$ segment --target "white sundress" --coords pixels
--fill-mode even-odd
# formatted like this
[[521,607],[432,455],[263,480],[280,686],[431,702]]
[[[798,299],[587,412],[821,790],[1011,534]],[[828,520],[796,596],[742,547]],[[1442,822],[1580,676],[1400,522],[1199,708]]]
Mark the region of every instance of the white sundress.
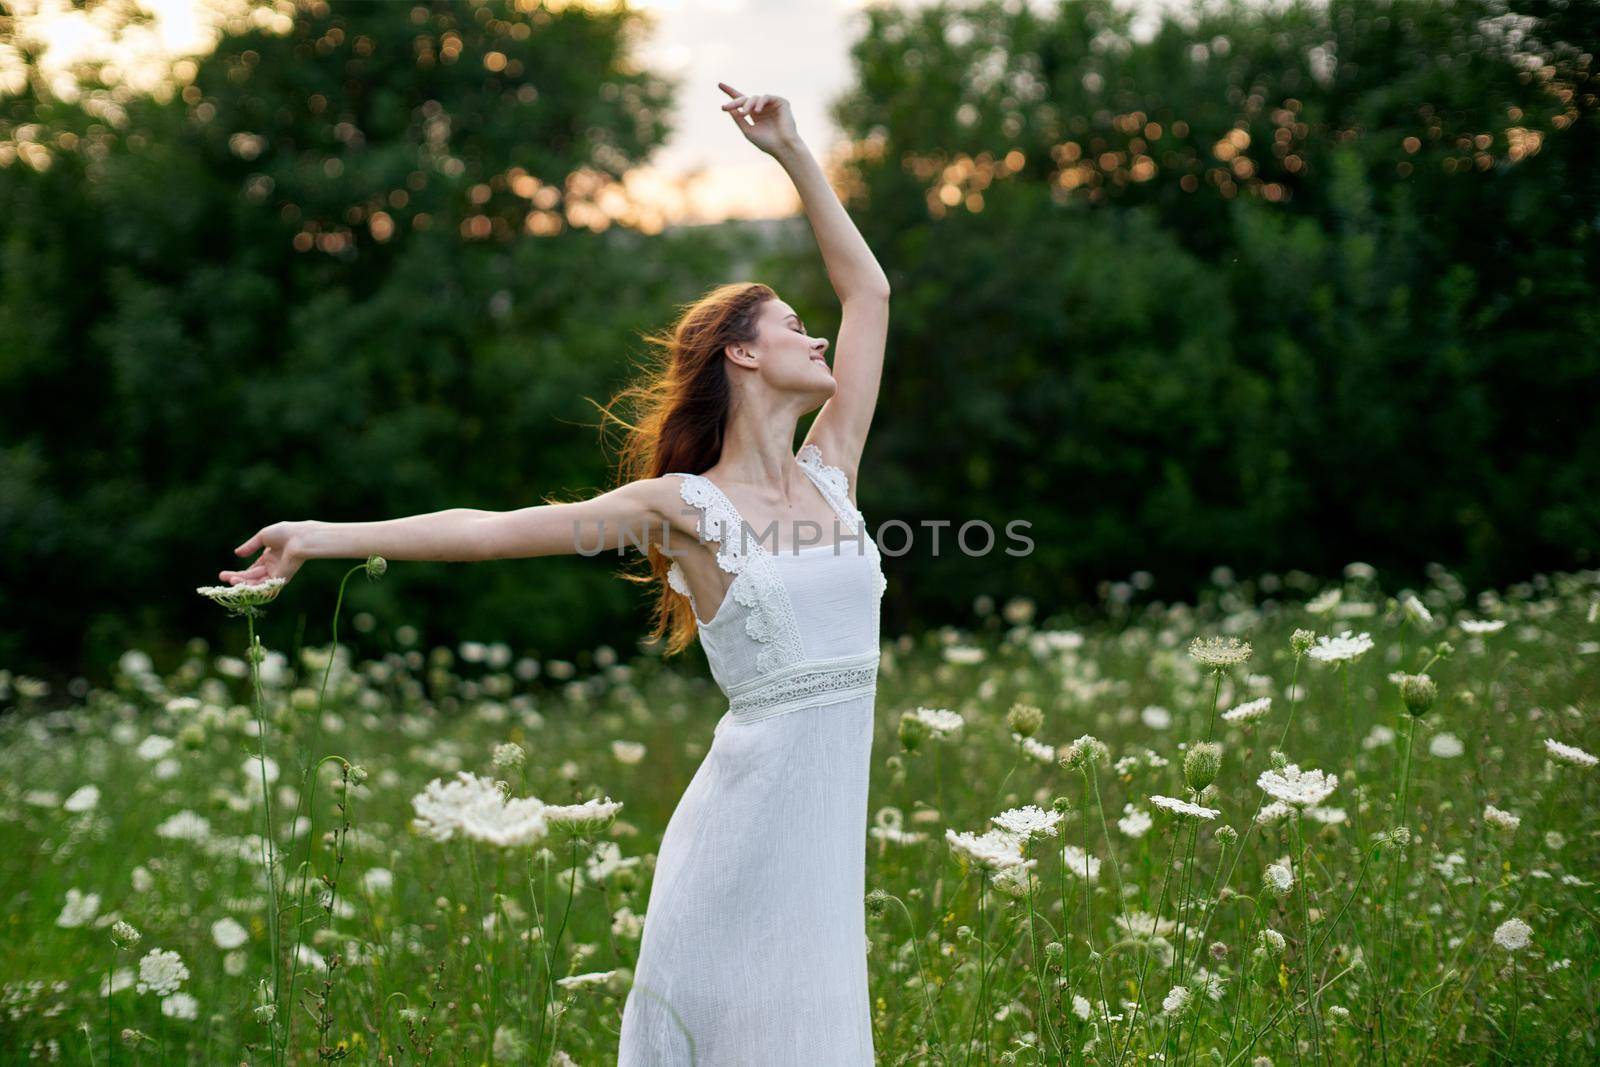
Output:
[[[622,1012],[618,1067],[859,1067],[875,1063],[867,973],[864,893],[868,786],[879,659],[880,600],[886,584],[879,555],[841,469],[823,463],[820,448],[807,443],[795,459],[840,518],[841,540],[803,548],[767,549],[714,482],[699,474],[680,474],[682,498],[701,512],[700,539],[718,542],[717,563],[736,577],[709,624],[691,601],[712,675],[729,700],[709,748],[667,824],[657,854],[634,979]],[[691,596],[676,561],[667,576],[673,590]]]

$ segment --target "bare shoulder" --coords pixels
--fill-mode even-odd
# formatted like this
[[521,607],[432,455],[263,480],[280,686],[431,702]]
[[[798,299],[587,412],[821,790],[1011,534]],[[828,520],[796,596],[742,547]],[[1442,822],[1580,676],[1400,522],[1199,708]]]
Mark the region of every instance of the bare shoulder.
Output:
[[664,523],[682,532],[693,533],[697,530],[695,511],[687,505],[682,494],[683,478],[675,473],[651,478],[642,478],[623,485],[618,491],[625,491],[650,513],[658,529]]

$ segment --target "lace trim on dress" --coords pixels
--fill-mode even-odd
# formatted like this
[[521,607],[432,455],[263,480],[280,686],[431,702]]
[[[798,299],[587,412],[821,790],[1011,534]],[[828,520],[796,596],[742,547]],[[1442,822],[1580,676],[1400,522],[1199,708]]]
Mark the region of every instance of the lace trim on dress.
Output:
[[770,676],[758,678],[730,690],[728,717],[739,723],[755,721],[800,708],[816,706],[818,696],[828,696],[832,702],[867,692],[875,692],[880,656],[876,651],[856,655],[797,663]]
[[796,458],[801,465],[812,477],[819,490],[845,521],[851,534],[860,532],[865,541],[866,551],[871,558],[879,576],[877,594],[881,600],[888,582],[881,567],[881,555],[874,541],[865,531],[865,519],[859,508],[850,501],[848,476],[838,467],[823,461],[820,448],[814,443],[806,443],[798,452]]
[[[745,523],[729,498],[711,480],[701,475],[681,473],[680,494],[684,501],[701,511],[700,534],[703,540],[718,541],[717,562],[722,569],[737,575],[724,596],[749,609],[746,620],[746,634],[764,646],[757,656],[757,669],[765,672],[803,658],[803,642],[790,601],[770,557],[758,541],[745,536]],[[669,587],[692,600],[681,567],[674,560],[667,573]],[[722,616],[726,602],[710,622],[714,625]]]

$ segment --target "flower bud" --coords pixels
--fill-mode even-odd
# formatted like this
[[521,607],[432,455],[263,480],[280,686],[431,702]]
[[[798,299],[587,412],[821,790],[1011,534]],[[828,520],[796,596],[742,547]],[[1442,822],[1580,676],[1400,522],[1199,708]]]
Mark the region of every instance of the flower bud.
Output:
[[1033,705],[1019,702],[1012,705],[1007,715],[1007,723],[1010,729],[1024,737],[1032,737],[1043,723],[1043,710]]
[[377,555],[368,556],[365,566],[368,577],[375,579],[385,575],[387,568],[387,560]]
[[1315,643],[1315,632],[1307,629],[1296,629],[1290,637],[1290,646],[1296,657],[1305,654]]
[[912,711],[906,711],[900,716],[898,731],[898,739],[905,750],[913,752],[917,750],[930,733],[930,727]]
[[1190,747],[1185,756],[1183,764],[1185,779],[1190,788],[1197,793],[1209,786],[1216,778],[1219,772],[1223,746],[1216,742],[1199,742]]
[[1414,716],[1420,716],[1430,708],[1437,695],[1437,685],[1427,674],[1407,674],[1401,677],[1400,688],[1402,699],[1409,713]]
[[875,916],[881,915],[887,909],[890,897],[888,893],[881,889],[875,888],[866,894],[866,909],[869,914]]
[[1066,751],[1058,761],[1063,768],[1070,770],[1088,770],[1096,763],[1109,759],[1109,749],[1104,743],[1090,735],[1084,735],[1069,744]]
[[1278,898],[1284,897],[1293,889],[1294,877],[1290,868],[1278,863],[1271,863],[1264,869],[1262,881],[1263,889],[1269,894]]
[[142,938],[142,934],[128,922],[124,920],[119,920],[112,925],[111,936],[114,944],[120,948],[134,947]]

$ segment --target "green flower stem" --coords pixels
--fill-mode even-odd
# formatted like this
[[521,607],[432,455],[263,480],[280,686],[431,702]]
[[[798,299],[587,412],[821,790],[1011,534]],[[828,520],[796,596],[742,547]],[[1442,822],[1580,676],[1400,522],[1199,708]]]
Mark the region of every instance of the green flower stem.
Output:
[[[264,840],[267,852],[267,876],[269,892],[269,931],[273,960],[274,1000],[280,1015],[286,1014],[280,999],[281,946],[270,788],[266,775],[266,754],[267,726],[265,718],[264,699],[260,677],[260,659],[262,652],[259,648],[254,626],[254,613],[246,613],[249,645],[248,650],[256,699],[259,750],[258,761],[263,794],[264,816]],[[277,1043],[277,1026],[275,1022],[269,1026],[274,1064],[278,1062],[280,1053],[287,1056],[288,1034],[282,1047]]]
[[[314,800],[321,764],[328,756],[309,764],[303,763],[301,782],[291,826],[297,824],[302,811],[302,801],[308,820],[306,855],[300,870],[301,882],[295,906],[296,924],[296,946],[288,964],[289,970],[287,999],[292,1003],[303,927],[304,899],[316,841]],[[331,641],[314,716],[312,739],[307,751],[314,756],[319,743],[326,689],[338,646],[338,623],[346,585],[355,573],[368,569],[364,562],[347,570],[340,582],[331,621]],[[286,1021],[285,1054],[292,1040],[294,1012],[290,1010]]]
[[[1175,857],[1180,833],[1174,832],[1163,871],[1163,883],[1154,915],[1154,924],[1158,927],[1171,879],[1172,864]],[[1141,954],[1141,964],[1136,990],[1134,1010],[1137,1016],[1137,1021],[1143,1021],[1143,991],[1151,950],[1147,943]],[[1130,1052],[1133,1041],[1133,1028],[1130,1023],[1126,1042],[1118,1052],[1115,1062],[1119,1067],[1126,1055]]]
[[1037,924],[1034,907],[1032,889],[1032,872],[1025,870],[1030,943],[1031,965],[1038,993],[1040,1017],[1043,1022],[1046,1036],[1055,1048],[1059,1057],[1061,1053],[1061,1042],[1056,1030],[1051,1010],[1051,998],[1048,998],[1044,986],[1044,981],[1039,962],[1036,929]]
[[[1298,807],[1290,817],[1295,850],[1291,853],[1291,870],[1295,872],[1299,880],[1305,935],[1306,957],[1303,963],[1311,1021],[1314,1053],[1319,1064],[1324,1060],[1321,1045],[1320,1022],[1317,1012],[1313,970],[1314,963],[1313,936],[1309,915],[1309,891],[1305,866],[1305,848],[1300,830],[1301,815]],[[1294,862],[1297,856],[1299,860],[1297,869]]]
[[[1257,807],[1252,814],[1222,881],[1224,885],[1230,885],[1234,868],[1246,850],[1249,840],[1255,829],[1257,817],[1265,804],[1266,795],[1263,791],[1258,798]],[[1303,657],[1297,655],[1289,689],[1291,697],[1290,704],[1290,711],[1275,747],[1281,750],[1291,726],[1297,704],[1298,689],[1297,682],[1300,663]],[[1208,931],[1211,917],[1216,909],[1210,909],[1207,913],[1206,923],[1202,926],[1200,935],[1202,943]]]

